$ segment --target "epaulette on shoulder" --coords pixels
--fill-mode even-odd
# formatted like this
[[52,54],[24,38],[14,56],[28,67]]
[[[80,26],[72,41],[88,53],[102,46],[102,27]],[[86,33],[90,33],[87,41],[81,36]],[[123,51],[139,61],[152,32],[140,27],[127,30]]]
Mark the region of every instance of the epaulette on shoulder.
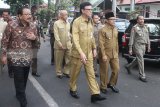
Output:
[[136,24],[132,27],[135,28],[137,27],[137,24]]
[[144,26],[147,27],[149,26],[145,24]]

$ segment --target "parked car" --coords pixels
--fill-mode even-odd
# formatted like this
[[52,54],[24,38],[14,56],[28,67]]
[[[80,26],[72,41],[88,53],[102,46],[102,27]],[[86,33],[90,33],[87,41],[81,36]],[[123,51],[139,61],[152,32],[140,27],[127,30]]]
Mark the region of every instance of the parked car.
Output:
[[[151,44],[151,52],[148,53],[147,51],[144,56],[144,61],[147,61],[159,63],[160,61],[160,18],[155,18],[157,19],[151,18],[145,18],[144,21],[145,25],[147,25],[149,32],[149,36]],[[128,44],[129,40],[132,27],[136,24],[136,19],[132,19],[134,20],[130,20],[130,24],[126,30],[124,35],[122,37],[122,56],[129,62],[131,62],[135,57],[134,53],[133,55],[129,55],[128,51],[129,49]]]
[[118,37],[119,49],[121,52],[122,48],[122,36],[123,36],[126,29],[129,25],[130,22],[128,21],[130,20],[117,18],[115,22],[115,26],[117,27],[118,31]]

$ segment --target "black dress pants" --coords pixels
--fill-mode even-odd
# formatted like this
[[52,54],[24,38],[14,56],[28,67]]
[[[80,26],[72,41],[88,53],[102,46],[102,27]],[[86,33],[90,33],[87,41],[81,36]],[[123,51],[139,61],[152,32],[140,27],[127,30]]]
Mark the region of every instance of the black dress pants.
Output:
[[8,72],[9,76],[11,75],[15,75],[13,74],[14,72],[12,70],[11,65],[10,64],[6,65],[8,66]]
[[14,73],[14,82],[15,86],[16,94],[17,99],[21,102],[19,103],[27,103],[26,98],[26,94],[25,93],[27,81],[30,67],[29,66],[25,67],[15,66],[13,66],[11,67]]

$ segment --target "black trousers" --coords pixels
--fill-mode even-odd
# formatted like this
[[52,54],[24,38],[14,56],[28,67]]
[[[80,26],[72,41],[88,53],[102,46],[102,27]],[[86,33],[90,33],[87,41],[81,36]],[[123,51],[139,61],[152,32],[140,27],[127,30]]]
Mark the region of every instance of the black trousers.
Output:
[[11,75],[15,72],[12,71],[11,65],[9,64],[7,64],[8,68],[8,74]]
[[54,40],[55,42],[54,34],[53,33],[49,35],[51,36],[50,39],[51,51],[51,63],[54,63]]
[[16,93],[16,97],[19,98],[17,99],[21,101],[19,102],[22,102],[26,100],[26,93],[25,95],[26,86],[28,78],[29,71],[30,67],[29,66],[25,67],[15,66],[13,66],[11,67],[14,73],[14,81]]
[[37,73],[37,61],[38,49],[34,49],[33,52],[32,64],[31,65],[32,69],[32,73]]

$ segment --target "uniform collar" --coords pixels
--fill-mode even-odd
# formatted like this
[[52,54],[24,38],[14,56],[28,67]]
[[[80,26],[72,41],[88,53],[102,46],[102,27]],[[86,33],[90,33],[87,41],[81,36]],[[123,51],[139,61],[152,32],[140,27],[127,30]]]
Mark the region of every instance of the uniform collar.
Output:
[[83,22],[91,22],[91,20],[90,20],[88,19],[90,18],[86,19],[82,16],[80,16]]
[[63,23],[67,23],[67,22],[61,19],[58,20]]
[[137,26],[140,27],[144,27],[146,25],[141,25],[137,23]]
[[107,23],[106,24],[107,28],[112,29],[116,28],[114,27],[116,26],[112,26]]

